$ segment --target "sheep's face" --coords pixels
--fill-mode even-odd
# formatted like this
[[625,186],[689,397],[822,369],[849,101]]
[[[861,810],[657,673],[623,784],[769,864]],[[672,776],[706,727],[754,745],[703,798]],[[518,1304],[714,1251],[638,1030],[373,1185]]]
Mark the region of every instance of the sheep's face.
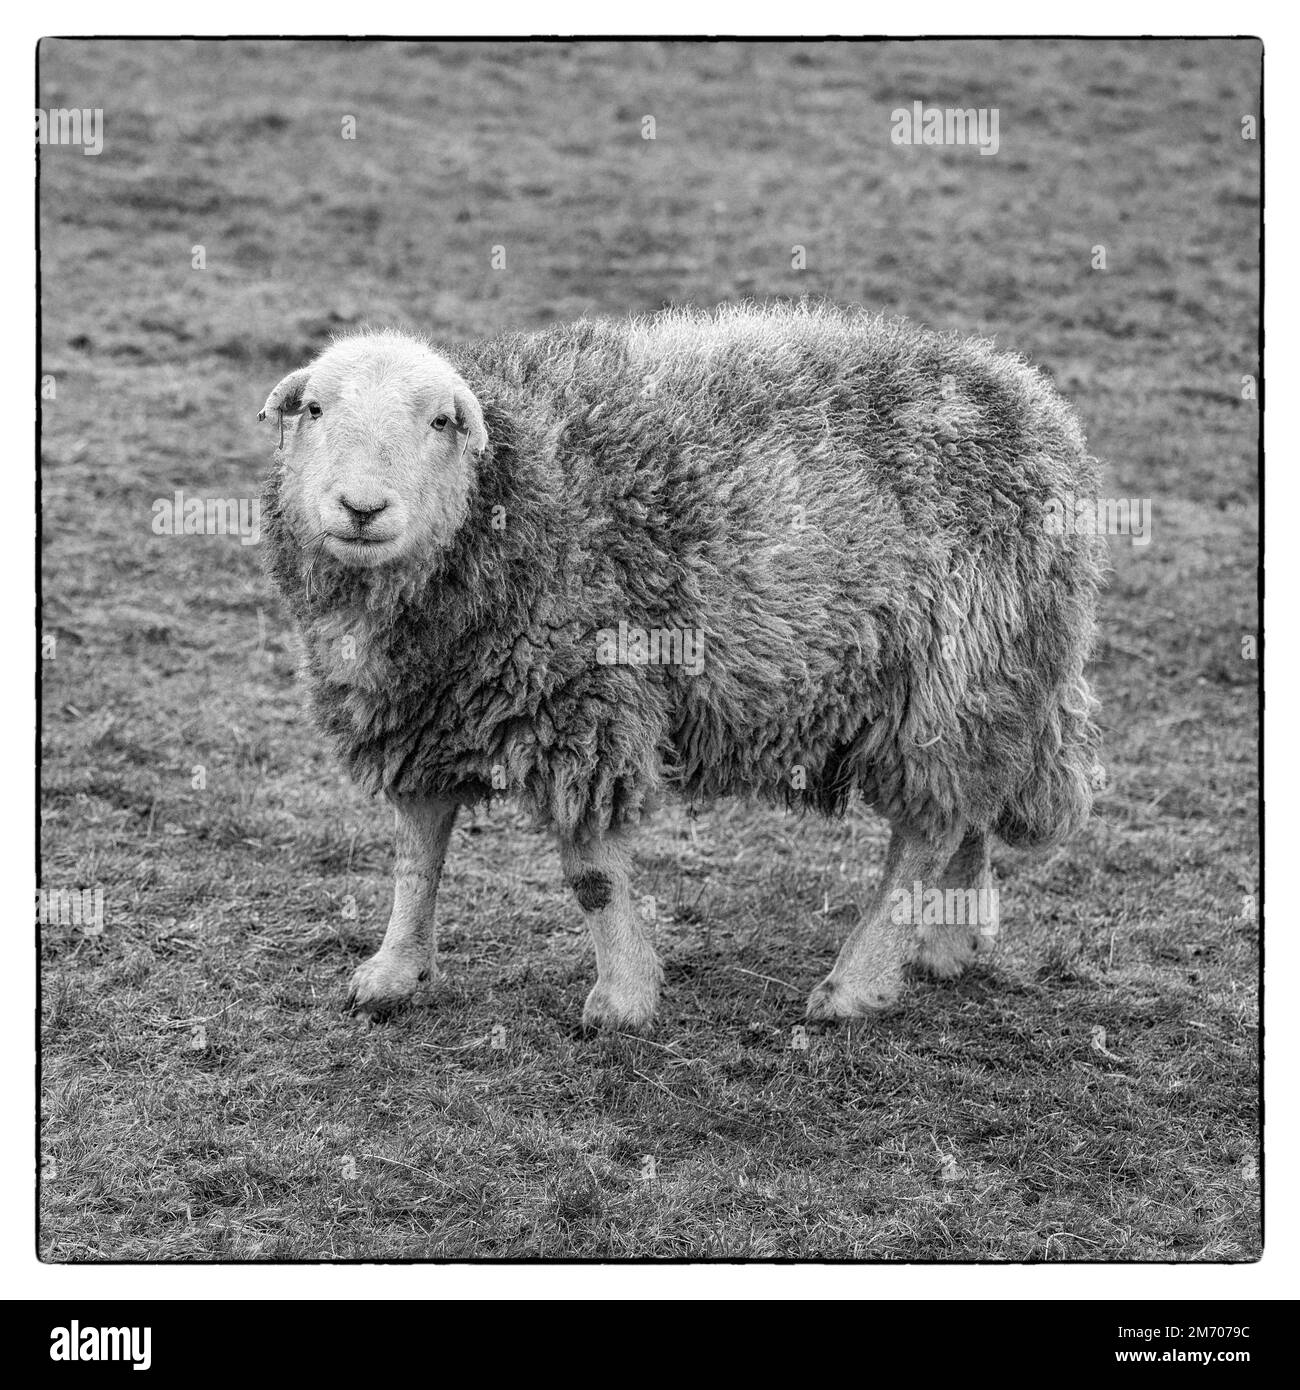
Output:
[[286,515],[305,554],[320,549],[349,568],[375,568],[449,544],[464,517],[474,463],[486,447],[487,435],[479,402],[450,365],[418,340],[386,332],[341,340],[310,365],[280,381],[260,414],[282,424],[281,493]]

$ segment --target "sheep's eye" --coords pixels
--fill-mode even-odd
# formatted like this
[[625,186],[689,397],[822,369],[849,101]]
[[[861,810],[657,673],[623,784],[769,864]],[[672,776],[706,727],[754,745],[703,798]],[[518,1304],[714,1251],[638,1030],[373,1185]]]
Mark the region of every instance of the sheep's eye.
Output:
[[321,405],[315,402],[308,403],[307,409],[309,416],[314,419],[319,418],[322,413]]
[[449,422],[449,417],[445,414],[438,414],[431,422],[431,427],[436,430],[441,431],[445,429]]

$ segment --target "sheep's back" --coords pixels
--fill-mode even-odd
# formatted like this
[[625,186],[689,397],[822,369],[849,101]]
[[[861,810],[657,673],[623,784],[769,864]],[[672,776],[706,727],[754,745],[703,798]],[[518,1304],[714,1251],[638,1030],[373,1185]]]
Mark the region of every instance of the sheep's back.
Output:
[[[478,345],[462,367],[535,416],[531,450],[520,450],[509,466],[533,475],[521,492],[554,514],[534,518],[553,625],[579,645],[574,674],[562,684],[564,708],[601,712],[603,747],[625,778],[642,758],[693,797],[749,792],[838,811],[856,787],[889,814],[995,822],[1017,798],[1042,808],[1034,777],[1045,744],[1074,787],[1092,734],[1087,720],[1066,728],[1059,710],[1073,700],[1091,635],[1099,566],[1089,541],[1052,535],[1044,522],[1048,501],[1096,488],[1074,413],[1035,370],[985,345],[858,313],[768,309],[666,314],[628,324],[589,323]],[[673,665],[613,670],[592,665],[596,634],[619,626],[704,632],[702,670]],[[621,732],[613,710],[623,704],[638,726]],[[537,706],[550,711],[558,686]]]

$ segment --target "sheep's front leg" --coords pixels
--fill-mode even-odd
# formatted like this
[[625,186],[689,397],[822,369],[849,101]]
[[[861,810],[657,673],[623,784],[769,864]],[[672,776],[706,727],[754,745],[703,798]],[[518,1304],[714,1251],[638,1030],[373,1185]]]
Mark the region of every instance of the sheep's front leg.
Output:
[[916,886],[934,886],[960,841],[960,832],[931,837],[896,826],[892,835],[881,882],[867,912],[846,941],[829,976],[812,992],[807,1007],[808,1018],[829,1020],[867,1016],[893,1003],[902,987],[904,968],[918,950],[919,936],[911,906],[917,898]]
[[384,1015],[412,998],[420,984],[430,979],[436,971],[435,902],[445,856],[457,809],[457,803],[439,799],[394,799],[396,814],[395,890],[389,925],[379,951],[360,966],[352,976],[346,1007],[353,1012],[363,1011],[373,1016]]
[[944,891],[945,910],[955,914],[951,920],[921,926],[917,964],[939,978],[954,978],[979,955],[991,952],[995,948],[999,927],[999,908],[997,891],[993,881],[988,832],[972,829],[966,835],[944,872],[940,886]]
[[645,936],[631,901],[629,882],[629,856],[626,846],[616,838],[608,835],[580,844],[567,838],[560,843],[563,872],[583,910],[596,949],[597,981],[587,997],[583,1014],[584,1025],[589,1028],[640,1029],[651,1023],[655,1010],[663,972],[654,950]]

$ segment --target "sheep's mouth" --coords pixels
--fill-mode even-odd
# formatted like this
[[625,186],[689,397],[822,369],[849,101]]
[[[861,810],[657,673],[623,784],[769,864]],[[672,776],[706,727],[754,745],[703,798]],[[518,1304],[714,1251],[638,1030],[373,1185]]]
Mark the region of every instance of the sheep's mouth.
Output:
[[338,559],[346,561],[350,559],[359,560],[365,563],[375,563],[388,551],[395,549],[398,538],[362,535],[350,535],[326,532],[325,545]]

